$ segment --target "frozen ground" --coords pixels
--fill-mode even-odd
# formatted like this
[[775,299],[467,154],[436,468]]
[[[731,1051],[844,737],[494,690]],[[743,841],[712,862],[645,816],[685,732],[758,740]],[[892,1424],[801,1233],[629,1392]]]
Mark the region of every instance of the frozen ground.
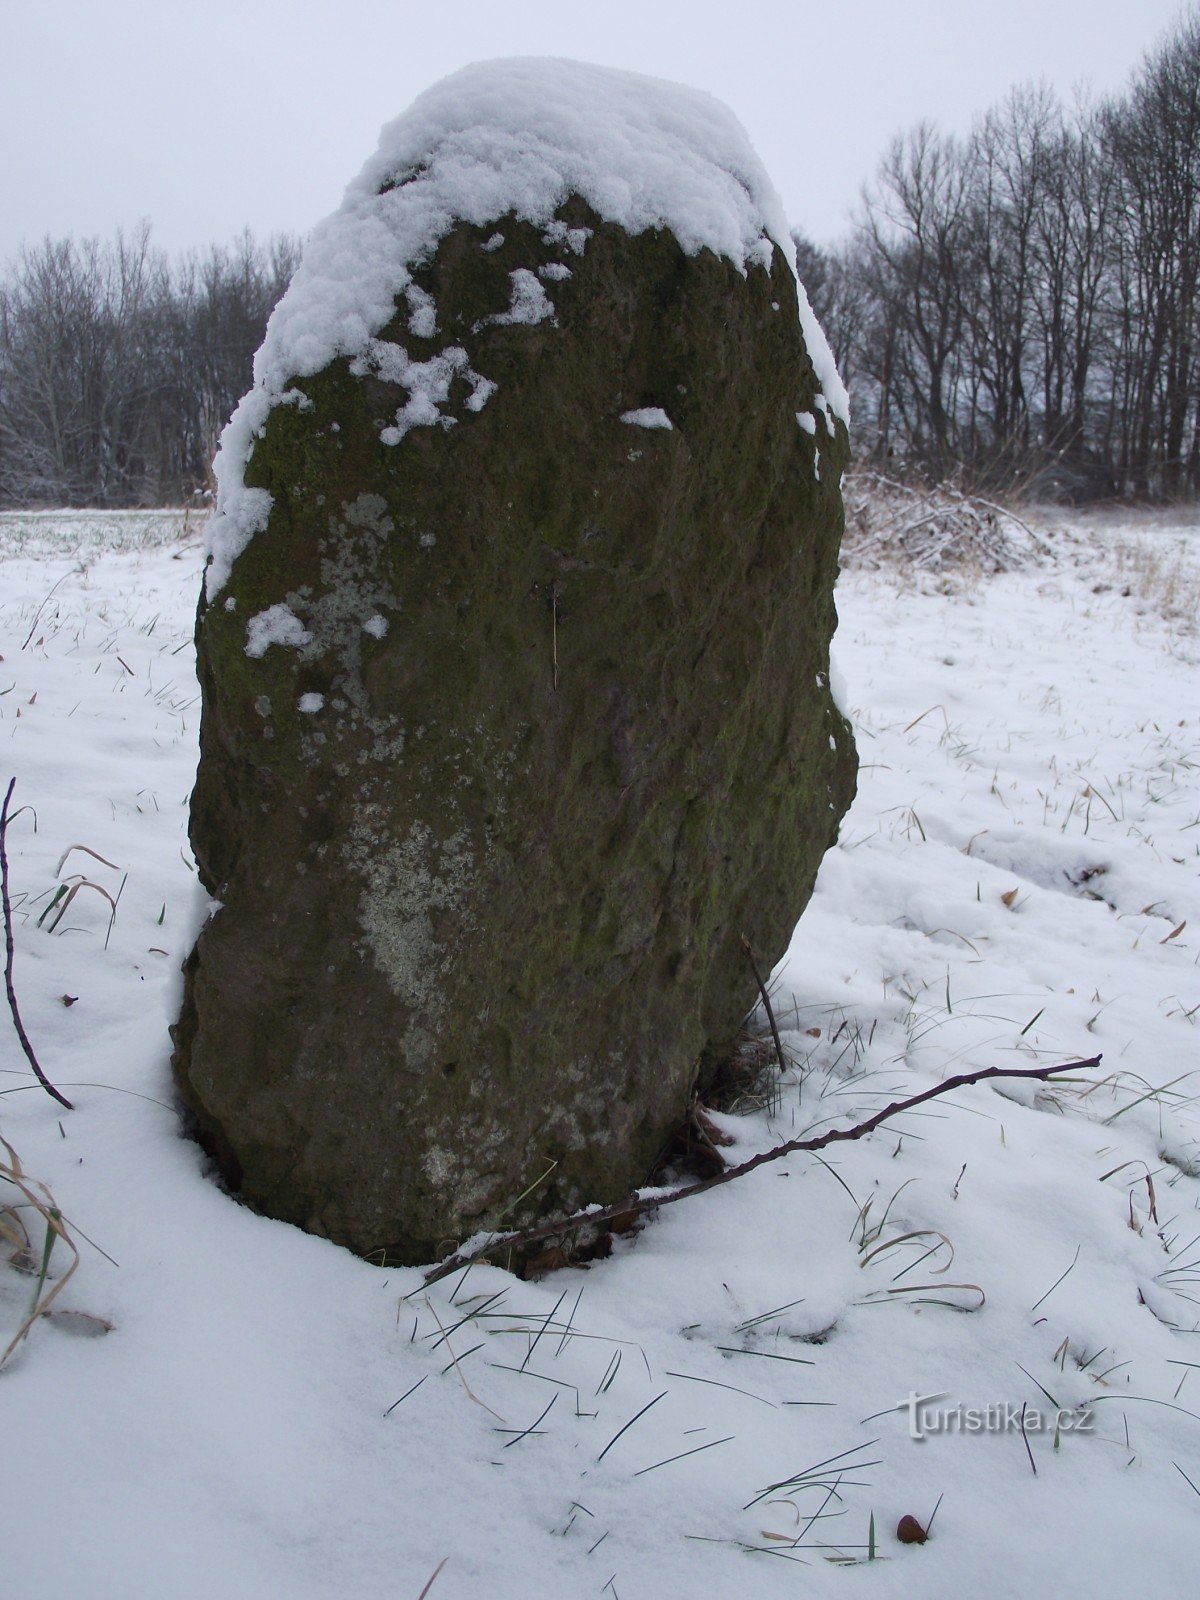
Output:
[[[736,1597],[1174,1596],[1193,1588],[1200,1517],[1200,1071],[1200,677],[1196,524],[1100,519],[1058,527],[1054,559],[996,579],[852,573],[842,580],[838,656],[858,730],[862,789],[773,987],[794,1064],[768,1101],[722,1121],[737,1158],[805,1129],[846,1121],[970,1066],[1046,1064],[1104,1053],[1098,1072],[1045,1090],[1004,1083],[963,1092],[818,1159],[795,1157],[664,1213],[606,1262],[525,1284],[481,1265],[426,1291],[417,1271],[384,1271],[242,1208],[221,1193],[178,1128],[165,1036],[196,900],[185,827],[199,716],[189,637],[201,555],[176,518],[0,518],[0,784],[18,778],[9,836],[17,993],[42,1065],[76,1107],[67,1113],[36,1086],[3,1016],[0,1131],[68,1220],[82,1260],[52,1309],[0,1370],[6,1464],[0,1542],[5,1600],[384,1600]],[[37,1276],[0,1266],[0,1348],[21,1325]],[[926,1545],[899,1544],[899,1518],[930,1522]],[[911,1393],[927,1396],[925,1439],[913,1439]],[[36,1266],[45,1229],[23,1209]]]

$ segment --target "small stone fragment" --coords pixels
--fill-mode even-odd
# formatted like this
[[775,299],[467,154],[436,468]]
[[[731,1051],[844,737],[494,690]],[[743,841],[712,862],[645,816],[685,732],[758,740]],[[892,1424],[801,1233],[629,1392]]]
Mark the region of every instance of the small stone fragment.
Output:
[[902,1516],[897,1526],[896,1535],[899,1542],[906,1544],[924,1544],[928,1538],[928,1533],[918,1520],[910,1514]]

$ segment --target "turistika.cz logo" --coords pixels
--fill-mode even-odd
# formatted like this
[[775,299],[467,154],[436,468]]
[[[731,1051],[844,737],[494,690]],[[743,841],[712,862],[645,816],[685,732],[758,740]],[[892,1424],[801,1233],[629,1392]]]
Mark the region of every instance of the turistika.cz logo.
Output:
[[938,1434],[1018,1433],[1059,1435],[1067,1433],[1090,1433],[1095,1419],[1087,1408],[1045,1410],[1025,1405],[997,1401],[978,1408],[960,1405],[940,1406],[936,1403],[949,1398],[945,1392],[924,1395],[912,1392],[895,1409],[908,1414],[910,1438],[919,1442]]

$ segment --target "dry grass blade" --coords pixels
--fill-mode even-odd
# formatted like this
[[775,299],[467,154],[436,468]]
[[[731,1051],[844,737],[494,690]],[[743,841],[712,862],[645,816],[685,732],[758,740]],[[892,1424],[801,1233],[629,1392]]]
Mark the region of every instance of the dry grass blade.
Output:
[[828,1491],[831,1487],[836,1498],[840,1499],[839,1489],[846,1484],[858,1481],[845,1479],[844,1473],[865,1469],[880,1464],[880,1459],[854,1461],[850,1458],[869,1450],[879,1443],[878,1439],[873,1439],[817,1462],[786,1479],[770,1484],[742,1508],[748,1510],[784,1490],[789,1491],[818,1488]]
[[648,1402],[627,1421],[609,1441],[597,1458],[597,1462],[602,1461],[609,1452],[622,1436],[654,1406],[665,1397],[669,1391],[662,1391]]
[[8,1002],[14,1025],[23,1050],[40,1084],[52,1097],[67,1109],[73,1109],[73,1105],[49,1081],[42,1070],[22,1022],[15,990],[13,975],[15,952],[6,843],[10,804],[16,781],[15,777],[10,780],[0,812],[0,900],[2,904],[6,950],[5,981]]
[[901,1246],[918,1240],[933,1239],[936,1243],[921,1256],[919,1260],[924,1260],[944,1247],[949,1253],[944,1265],[932,1267],[931,1271],[942,1274],[948,1270],[954,1259],[954,1248],[950,1240],[938,1230],[928,1229],[917,1229],[898,1235],[871,1248],[860,1258],[860,1268],[864,1268],[875,1258]]
[[57,908],[57,914],[49,924],[47,931],[53,933],[81,889],[90,888],[99,894],[110,904],[114,918],[116,911],[116,902],[105,888],[85,878],[81,878],[68,887],[64,884],[51,904],[50,910]]
[[[45,1185],[26,1176],[16,1153],[6,1140],[0,1138],[5,1155],[0,1161],[0,1178],[15,1187],[27,1205],[42,1219],[46,1229],[31,1309],[0,1356],[1,1368],[25,1338],[36,1321],[48,1313],[78,1267],[79,1252],[67,1229],[65,1221]],[[49,1265],[54,1246],[59,1239],[70,1252],[72,1259],[65,1273],[47,1290]]]
[[1032,1472],[1035,1477],[1038,1475],[1037,1470],[1025,1425],[1025,1420],[1027,1404],[1023,1402],[1020,1417],[1020,1432],[1025,1447]]
[[0,1240],[12,1248],[13,1256],[19,1259],[27,1258],[31,1247],[31,1240],[16,1206],[2,1206],[0,1210]]
[[780,1073],[784,1074],[787,1070],[787,1064],[768,991],[760,973],[750,942],[746,935],[741,935],[741,947],[746,956],[760,994],[761,1000],[770,1028]]
[[60,875],[65,864],[72,852],[78,851],[88,854],[103,865],[111,868],[115,871],[120,869],[114,864],[89,847],[81,844],[72,844],[64,852],[54,870],[56,876]]
[[[976,1283],[918,1284],[886,1289],[869,1294],[857,1303],[867,1305],[897,1303],[900,1296],[923,1296],[910,1302],[925,1305],[941,1305],[951,1310],[968,1313],[980,1310],[986,1302],[986,1292],[977,1284]],[[977,1302],[973,1304],[963,1303],[951,1296],[951,1291],[958,1291],[964,1296],[978,1296]]]
[[104,942],[104,949],[107,951],[117,913],[119,903],[128,879],[128,873],[125,873],[117,892],[116,898],[110,901],[111,907],[111,912]]
[[462,1371],[459,1358],[454,1352],[432,1301],[425,1297],[425,1303],[444,1338],[446,1345],[451,1357],[451,1363],[469,1399],[485,1411],[503,1426],[507,1426],[506,1419],[492,1409],[473,1392]]
[[26,649],[32,639],[43,611],[45,607],[57,589],[70,574],[65,572],[51,587],[37,609],[27,635],[21,646],[22,652]]
[[437,1578],[449,1560],[449,1557],[443,1557],[421,1590],[417,1600],[426,1600]]
[[731,1436],[722,1437],[697,1446],[635,1471],[632,1476],[635,1478],[699,1453],[712,1449],[731,1441],[737,1436]]

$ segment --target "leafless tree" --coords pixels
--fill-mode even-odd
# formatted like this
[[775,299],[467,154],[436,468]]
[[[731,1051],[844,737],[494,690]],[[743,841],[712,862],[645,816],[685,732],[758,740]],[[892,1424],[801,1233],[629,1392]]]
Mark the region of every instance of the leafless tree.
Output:
[[172,269],[144,226],[129,235],[119,233],[113,243],[50,239],[21,251],[0,291],[0,497],[11,503],[119,506],[177,500],[206,481],[216,435],[251,379],[251,358],[262,339],[268,316],[295,268],[299,246],[285,237],[260,247],[247,232],[229,249],[215,248]]
[[969,137],[957,140],[924,123],[892,143],[864,197],[856,228],[847,245],[806,257],[837,349],[851,373],[861,451],[895,458],[927,476],[965,470],[977,479],[1009,484],[1057,469],[1080,492],[1118,486],[1138,494],[1200,493],[1200,12],[1194,10],[1136,72],[1127,95],[1097,108],[1081,102],[1066,111],[1044,85],[1022,88],[982,116]]

